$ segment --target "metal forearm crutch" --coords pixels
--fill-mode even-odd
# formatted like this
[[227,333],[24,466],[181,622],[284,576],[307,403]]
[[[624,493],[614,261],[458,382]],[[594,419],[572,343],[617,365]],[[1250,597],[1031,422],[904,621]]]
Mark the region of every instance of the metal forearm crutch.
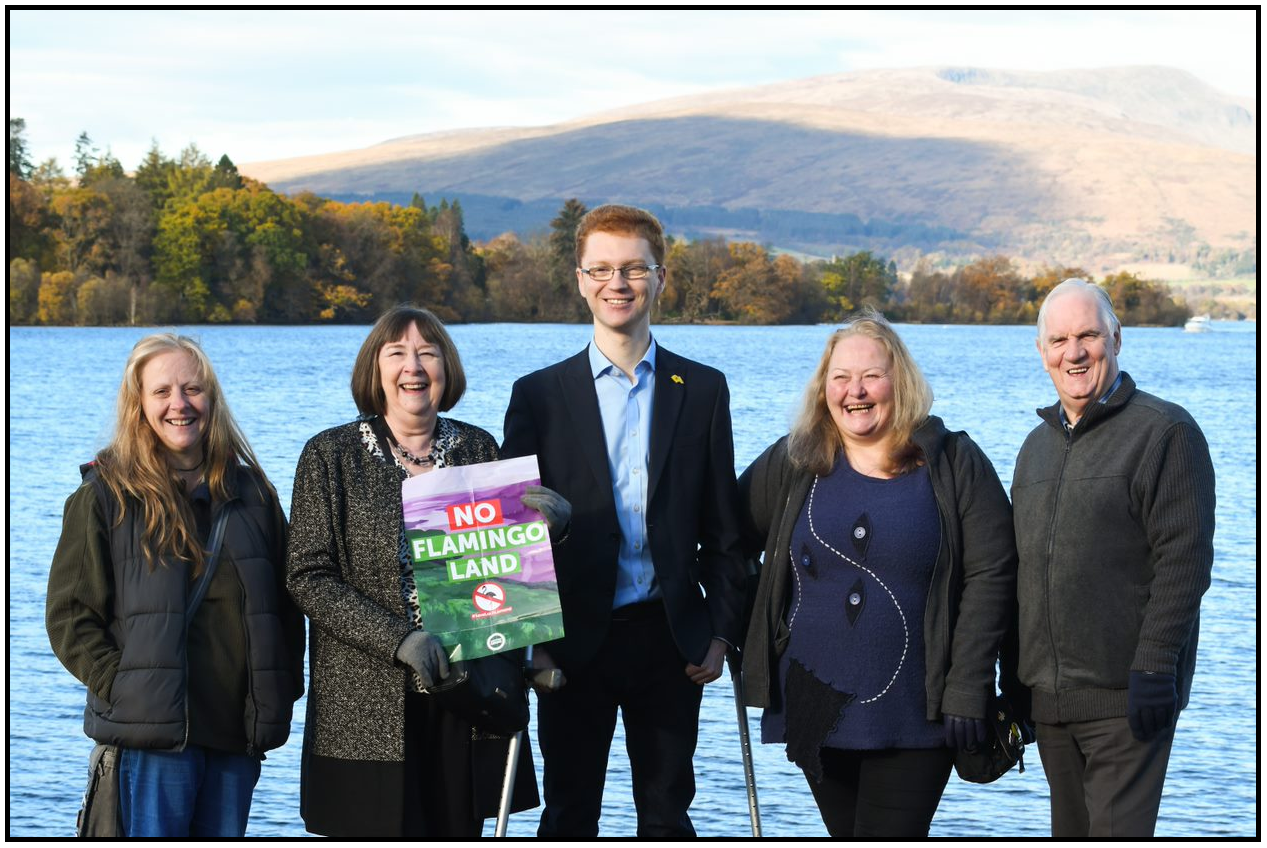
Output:
[[[523,740],[528,731],[526,729],[518,733],[510,740],[496,827],[494,837],[499,838],[505,837],[513,798],[514,782],[517,771],[521,748]],[[531,667],[533,647],[531,645],[526,648],[525,661],[525,670]]]
[[744,702],[741,667],[735,654],[731,651],[726,658],[730,669],[735,701],[742,752],[749,811],[753,838],[762,838],[759,805],[755,780],[755,772],[749,730],[748,718]]

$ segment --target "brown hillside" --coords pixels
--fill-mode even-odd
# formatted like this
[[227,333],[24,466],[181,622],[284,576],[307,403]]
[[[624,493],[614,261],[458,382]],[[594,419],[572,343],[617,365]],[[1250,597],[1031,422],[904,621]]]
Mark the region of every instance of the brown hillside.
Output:
[[[852,73],[651,103],[547,127],[484,129],[402,137],[362,150],[241,166],[242,171],[282,190],[345,196],[418,191],[431,197],[475,195],[529,202],[578,196],[588,203],[615,200],[672,207],[850,216],[891,227],[889,251],[902,247],[903,227],[935,228],[918,247],[954,255],[998,250],[1028,261],[1108,266],[1131,260],[1160,260],[1202,242],[1215,248],[1252,249],[1256,210],[1256,116],[1251,109],[1172,68],[1127,68],[1041,73],[934,68]],[[774,238],[757,224],[747,235],[778,244],[829,251],[865,236],[799,235],[786,227]]]

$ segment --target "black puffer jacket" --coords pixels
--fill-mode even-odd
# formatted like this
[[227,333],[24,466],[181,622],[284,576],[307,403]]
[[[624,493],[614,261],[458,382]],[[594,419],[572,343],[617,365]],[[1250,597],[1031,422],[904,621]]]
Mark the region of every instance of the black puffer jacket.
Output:
[[[171,561],[150,570],[141,552],[141,509],[130,507],[116,527],[118,503],[90,467],[81,486],[67,501],[64,527],[50,573],[45,619],[52,647],[64,666],[88,687],[84,732],[98,742],[142,749],[181,750],[188,740],[186,601],[191,581],[188,563]],[[302,693],[303,621],[284,588],[285,521],[272,488],[242,467],[228,485],[233,494],[226,502],[213,504],[213,518],[228,510],[221,562],[229,560],[241,583],[244,602],[240,617],[215,624],[228,638],[243,641],[247,660],[247,701],[240,706],[248,753],[259,754],[283,745],[289,734],[293,703]]]

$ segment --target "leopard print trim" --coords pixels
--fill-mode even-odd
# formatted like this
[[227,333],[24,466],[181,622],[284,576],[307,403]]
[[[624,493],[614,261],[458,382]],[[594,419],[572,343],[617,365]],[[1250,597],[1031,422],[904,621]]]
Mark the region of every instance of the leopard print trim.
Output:
[[[398,550],[401,571],[400,584],[411,626],[420,629],[424,628],[405,529],[402,520],[400,527]],[[438,418],[430,452],[435,468],[449,467],[448,455],[461,439],[458,428],[447,419]],[[362,443],[370,454],[381,461],[386,462],[388,455],[399,473],[402,483],[410,474],[394,451],[385,452],[368,420],[362,420],[359,427]],[[421,679],[415,674],[410,674],[410,691],[423,692]]]

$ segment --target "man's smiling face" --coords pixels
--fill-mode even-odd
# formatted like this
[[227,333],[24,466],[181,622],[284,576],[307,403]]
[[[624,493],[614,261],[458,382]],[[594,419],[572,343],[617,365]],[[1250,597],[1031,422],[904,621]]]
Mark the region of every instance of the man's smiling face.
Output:
[[[623,273],[617,273],[608,281],[598,281],[577,269],[578,289],[586,301],[597,325],[615,333],[630,335],[650,325],[650,314],[656,299],[664,288],[665,268],[654,269],[641,279],[627,279]],[[585,240],[581,267],[588,269],[603,267],[619,269],[634,265],[652,266],[658,264],[646,239],[638,236],[599,231],[589,234]]]
[[1076,424],[1088,406],[1099,400],[1112,385],[1119,372],[1117,357],[1121,343],[1120,330],[1106,323],[1094,293],[1074,291],[1059,296],[1048,303],[1042,335],[1037,342],[1044,368],[1053,381],[1067,418],[1071,424]]

